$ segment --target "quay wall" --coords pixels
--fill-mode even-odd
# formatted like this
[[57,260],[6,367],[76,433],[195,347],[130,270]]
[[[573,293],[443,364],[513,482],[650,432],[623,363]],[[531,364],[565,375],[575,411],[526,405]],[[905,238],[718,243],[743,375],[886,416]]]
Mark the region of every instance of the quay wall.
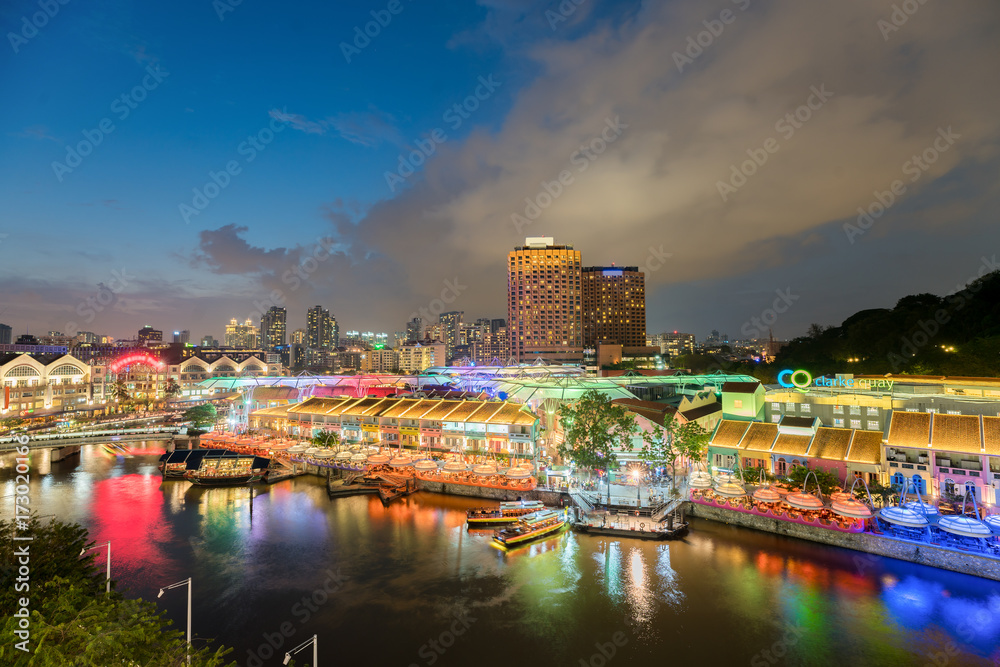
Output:
[[485,487],[426,480],[417,478],[417,486],[419,490],[438,493],[490,499],[500,501],[514,501],[519,498],[525,500],[538,500],[552,506],[559,506],[563,504],[563,498],[569,500],[569,495],[561,492],[544,489],[524,490]]
[[884,538],[870,533],[848,533],[783,521],[727,509],[708,506],[699,503],[685,502],[685,510],[690,516],[854,550],[883,557],[887,557],[1000,581],[1000,559],[941,548],[928,544],[919,544]]

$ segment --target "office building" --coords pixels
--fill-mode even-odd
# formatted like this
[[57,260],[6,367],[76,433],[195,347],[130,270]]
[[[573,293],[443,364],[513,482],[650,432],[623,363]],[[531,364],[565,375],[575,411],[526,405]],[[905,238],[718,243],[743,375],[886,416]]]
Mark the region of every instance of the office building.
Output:
[[173,331],[173,343],[185,344],[189,343],[190,339],[190,330],[183,330],[181,331]]
[[310,348],[316,350],[331,350],[338,346],[339,330],[335,320],[326,309],[317,305],[307,310],[306,344]]
[[154,329],[151,326],[147,325],[138,331],[137,338],[140,344],[147,345],[151,343],[160,343],[163,339],[162,331]]
[[601,341],[620,345],[625,348],[646,346],[646,325],[644,275],[637,267],[612,267],[586,267],[582,269],[582,310],[583,340],[585,347],[594,347]]
[[286,344],[286,309],[278,306],[271,306],[266,312],[261,315],[261,324],[260,328],[261,342],[261,347],[265,350],[271,350],[275,348]]
[[415,317],[408,322],[407,321],[406,330],[406,342],[414,342],[420,340],[423,336],[423,325],[421,317]]
[[651,344],[660,348],[662,354],[666,357],[671,359],[680,356],[694,354],[696,341],[694,334],[680,333],[675,331],[673,332],[666,332],[653,336]]
[[454,355],[454,351],[455,347],[461,344],[460,334],[462,327],[464,313],[461,311],[453,311],[451,312],[441,313],[439,320],[443,337],[443,341],[446,345],[446,355],[450,363]]
[[524,246],[517,247],[508,254],[508,329],[511,355],[518,362],[531,362],[541,357],[552,363],[579,363],[583,357],[581,286],[581,255],[569,245],[556,245],[552,237],[526,238]]
[[424,339],[426,340],[407,343],[397,350],[399,356],[398,367],[402,373],[417,373],[434,366],[444,366],[446,362],[446,344],[437,340]]
[[11,344],[12,338],[12,327],[8,325],[4,324],[0,324],[0,344]]
[[200,344],[201,347],[219,347],[219,340],[210,335],[207,335],[202,337]]
[[225,338],[225,346],[236,348],[250,348],[255,349],[259,347],[259,333],[257,328],[249,318],[243,324],[239,324],[234,317],[226,327]]

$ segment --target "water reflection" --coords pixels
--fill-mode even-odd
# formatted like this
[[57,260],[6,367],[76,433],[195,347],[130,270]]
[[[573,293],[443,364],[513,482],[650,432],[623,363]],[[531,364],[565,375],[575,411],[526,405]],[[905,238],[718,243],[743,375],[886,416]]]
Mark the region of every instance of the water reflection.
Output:
[[[134,594],[154,599],[158,586],[192,575],[196,582],[195,631],[236,646],[238,662],[284,621],[293,621],[297,643],[313,632],[341,639],[336,652],[343,661],[426,665],[417,655],[421,645],[447,628],[459,609],[479,619],[438,664],[510,665],[511,654],[483,647],[517,645],[517,655],[555,664],[576,664],[620,629],[630,638],[621,664],[644,664],[669,654],[673,661],[716,664],[746,664],[785,636],[793,636],[784,664],[822,664],[829,658],[866,665],[925,664],[953,644],[966,652],[948,664],[973,664],[1000,659],[1000,583],[849,552],[701,521],[683,542],[663,543],[605,539],[567,532],[504,553],[491,547],[492,530],[465,530],[464,510],[483,504],[478,500],[418,493],[384,508],[375,496],[328,500],[322,479],[298,478],[252,491],[244,488],[195,488],[185,481],[161,481],[154,467],[161,445],[153,444],[115,455],[89,445],[74,459],[50,463],[50,474],[31,477],[32,510],[84,523],[96,541],[113,541],[113,575]],[[294,613],[332,571],[345,576],[343,589],[308,614]],[[0,456],[0,495],[14,494],[12,454]],[[176,623],[184,623],[183,596],[159,602]],[[33,472],[45,458],[33,453]]]

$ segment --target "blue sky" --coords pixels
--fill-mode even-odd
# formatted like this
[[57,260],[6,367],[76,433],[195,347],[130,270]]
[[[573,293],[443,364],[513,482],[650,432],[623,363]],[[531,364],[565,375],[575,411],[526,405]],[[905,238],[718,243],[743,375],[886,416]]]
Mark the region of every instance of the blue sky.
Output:
[[[289,308],[290,328],[302,327],[308,305],[327,305],[345,329],[400,330],[411,313],[432,303],[449,279],[465,286],[452,306],[472,318],[505,316],[505,254],[528,235],[551,235],[582,250],[585,263],[647,266],[648,329],[738,332],[770,306],[776,290],[790,290],[800,298],[774,324],[776,336],[798,336],[811,322],[836,323],[860,308],[888,306],[909,292],[949,292],[998,250],[998,92],[986,84],[1000,59],[996,5],[966,1],[944,8],[928,3],[892,30],[892,2],[848,3],[822,8],[778,1],[694,3],[480,1],[460,4],[400,0],[391,15],[388,2],[310,3],[280,7],[246,0],[220,16],[212,2],[66,4],[29,38],[14,37],[39,10],[37,2],[9,2],[1,12],[0,77],[12,100],[0,112],[0,285],[0,321],[37,333],[69,327],[126,337],[143,324],[219,336],[228,318],[252,316],[272,299]],[[617,117],[626,127],[529,226],[515,221],[561,171]],[[852,236],[845,226],[898,178],[908,189],[866,233]],[[403,157],[429,142],[436,128],[447,138],[393,191],[385,180]],[[779,149],[724,198],[719,185],[771,136]],[[808,102],[812,87],[825,84],[832,93],[789,138],[775,124]],[[112,280],[115,270],[127,277],[113,304],[85,322],[80,305]],[[904,171],[908,158],[931,148],[940,128],[958,135],[914,181]],[[239,170],[196,216],[180,210],[232,161]],[[389,21],[348,63],[341,45],[373,19],[371,11]],[[52,167],[89,136],[101,141],[72,171]],[[469,99],[475,108],[452,130],[445,112]],[[320,238],[335,251],[330,260],[304,265]],[[248,137],[281,128],[249,161]],[[282,278],[297,266],[308,267],[300,284]],[[671,257],[662,267],[648,262],[659,247]]]

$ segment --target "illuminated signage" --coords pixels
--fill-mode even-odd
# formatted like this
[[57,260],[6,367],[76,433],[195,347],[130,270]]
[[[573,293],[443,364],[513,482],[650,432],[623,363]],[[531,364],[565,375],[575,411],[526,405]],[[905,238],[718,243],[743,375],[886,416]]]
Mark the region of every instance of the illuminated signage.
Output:
[[166,364],[151,354],[147,353],[134,353],[114,360],[109,366],[110,372],[117,373],[123,368],[136,364],[142,364],[160,370],[164,369]]
[[840,376],[832,378],[824,377],[814,378],[808,371],[800,369],[795,370],[785,369],[780,372],[777,377],[778,382],[782,387],[795,389],[804,393],[810,386],[825,387],[841,387],[849,389],[864,389],[868,390],[882,388],[890,391],[895,381],[884,379],[866,379]]

